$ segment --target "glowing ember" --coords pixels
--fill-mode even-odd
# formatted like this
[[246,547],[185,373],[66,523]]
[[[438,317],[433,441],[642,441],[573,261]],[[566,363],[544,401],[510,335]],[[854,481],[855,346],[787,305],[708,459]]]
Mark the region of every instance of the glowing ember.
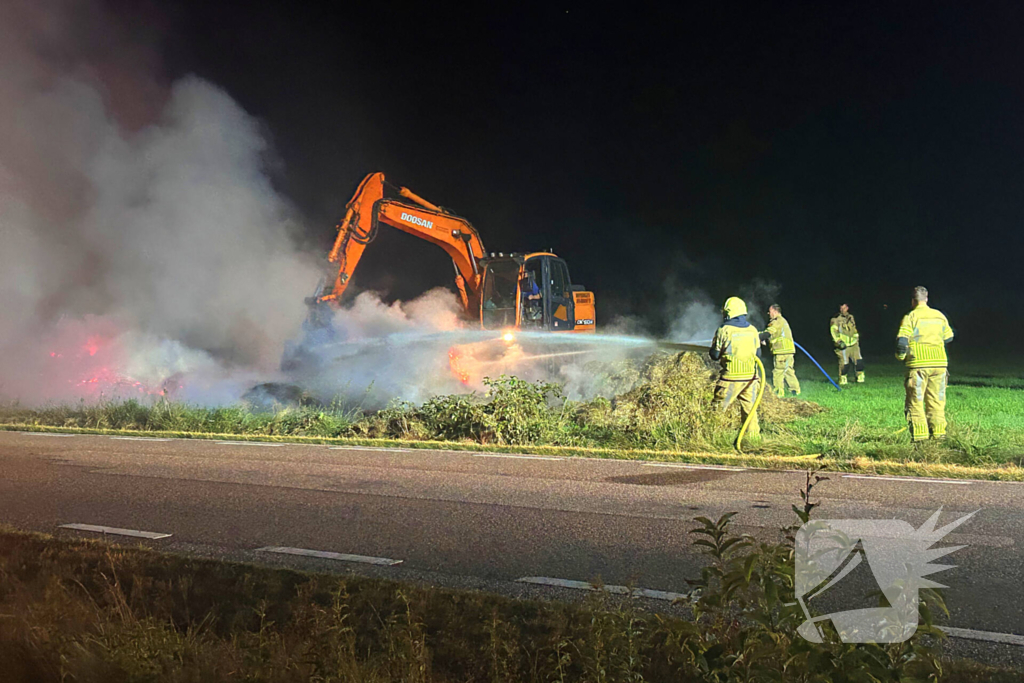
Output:
[[120,369],[124,364],[124,354],[115,334],[108,336],[90,335],[84,343],[72,343],[71,350],[52,350],[48,352],[56,370],[64,381],[86,397],[141,395],[164,396],[173,391],[181,388],[179,375],[166,379],[158,386],[153,388]]
[[95,337],[90,337],[82,348],[87,352],[89,356],[95,356],[100,348],[100,340]]
[[449,351],[449,364],[453,373],[460,381],[463,385],[468,385],[471,377],[470,372],[464,367],[465,363],[464,353],[457,347],[452,347]]

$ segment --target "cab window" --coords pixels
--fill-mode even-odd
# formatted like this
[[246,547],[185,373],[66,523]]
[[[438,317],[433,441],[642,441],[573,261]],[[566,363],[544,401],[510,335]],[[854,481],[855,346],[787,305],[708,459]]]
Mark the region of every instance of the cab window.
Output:
[[571,298],[570,285],[567,268],[565,264],[561,261],[551,260],[549,263],[551,286],[551,295],[554,297]]
[[[540,328],[543,324],[543,312],[544,304],[543,299],[544,283],[542,271],[543,263],[541,259],[536,258],[527,262],[525,268],[526,276],[522,288],[523,304],[522,325],[526,328]],[[531,294],[533,289],[529,283],[536,284],[537,294]]]
[[493,329],[516,325],[516,296],[519,272],[519,265],[514,260],[496,262],[488,264],[485,271],[481,319],[483,327],[487,329]]

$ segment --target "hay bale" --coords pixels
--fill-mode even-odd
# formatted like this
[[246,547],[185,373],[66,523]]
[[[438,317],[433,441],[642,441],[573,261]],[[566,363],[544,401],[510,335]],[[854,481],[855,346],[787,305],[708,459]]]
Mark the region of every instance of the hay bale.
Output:
[[[609,400],[598,399],[581,405],[575,415],[579,422],[613,430],[621,430],[635,445],[655,447],[671,446],[692,448],[721,441],[723,434],[740,427],[740,414],[737,404],[725,412],[711,409],[715,383],[718,375],[718,366],[705,356],[689,352],[676,354],[658,353],[640,362],[628,362],[610,376],[610,383],[629,387]],[[768,385],[758,411],[763,423],[782,423],[822,411],[821,407],[805,401],[776,398]]]

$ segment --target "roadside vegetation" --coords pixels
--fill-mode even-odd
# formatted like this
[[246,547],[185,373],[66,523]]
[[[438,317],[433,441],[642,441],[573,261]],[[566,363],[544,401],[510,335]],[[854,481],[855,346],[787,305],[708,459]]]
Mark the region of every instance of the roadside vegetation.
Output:
[[[480,592],[456,591],[361,577],[311,574],[164,554],[140,547],[130,548],[0,529],[0,656],[6,681],[268,681],[445,682],[592,681],[634,683],[645,681],[805,681],[918,680],[962,682],[1024,681],[1024,674],[940,657],[943,636],[932,620],[946,611],[940,594],[927,590],[921,596],[921,626],[911,641],[888,645],[847,645],[831,633],[823,644],[811,644],[795,632],[805,617],[793,603],[793,529],[781,530],[778,543],[757,543],[730,530],[731,513],[718,520],[697,518],[693,532],[708,563],[687,601],[691,620],[646,612],[636,599],[596,590],[581,605],[515,600]],[[793,508],[804,522],[814,505]]]
[[[610,397],[581,402],[564,400],[558,385],[503,376],[487,380],[487,393],[437,396],[420,405],[397,402],[374,412],[340,401],[320,406],[295,394],[287,405],[257,406],[250,404],[213,408],[162,401],[149,405],[133,401],[29,409],[14,405],[0,406],[0,423],[74,428],[277,437],[318,437],[332,439],[382,439],[530,447],[550,446],[611,451],[731,452],[740,422],[737,409],[724,414],[710,410],[714,370],[704,359],[688,353],[655,356],[643,362],[591,369],[604,375]],[[987,373],[983,367],[954,374],[947,396],[950,425],[946,442],[912,446],[902,414],[902,368],[894,361],[869,364],[868,382],[838,392],[807,361],[798,365],[804,390],[800,399],[779,399],[766,390],[759,413],[763,437],[746,439],[743,450],[755,456],[795,456],[818,453],[830,461],[866,467],[878,461],[995,469],[1024,468],[1024,378]]]

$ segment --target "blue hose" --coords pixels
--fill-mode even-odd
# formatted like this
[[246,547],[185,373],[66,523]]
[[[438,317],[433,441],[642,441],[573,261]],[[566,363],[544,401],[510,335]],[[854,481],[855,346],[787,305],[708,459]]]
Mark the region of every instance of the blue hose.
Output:
[[841,391],[841,388],[836,383],[813,357],[801,346],[794,341],[794,345],[806,355],[825,376],[828,381],[838,390],[836,391]]

